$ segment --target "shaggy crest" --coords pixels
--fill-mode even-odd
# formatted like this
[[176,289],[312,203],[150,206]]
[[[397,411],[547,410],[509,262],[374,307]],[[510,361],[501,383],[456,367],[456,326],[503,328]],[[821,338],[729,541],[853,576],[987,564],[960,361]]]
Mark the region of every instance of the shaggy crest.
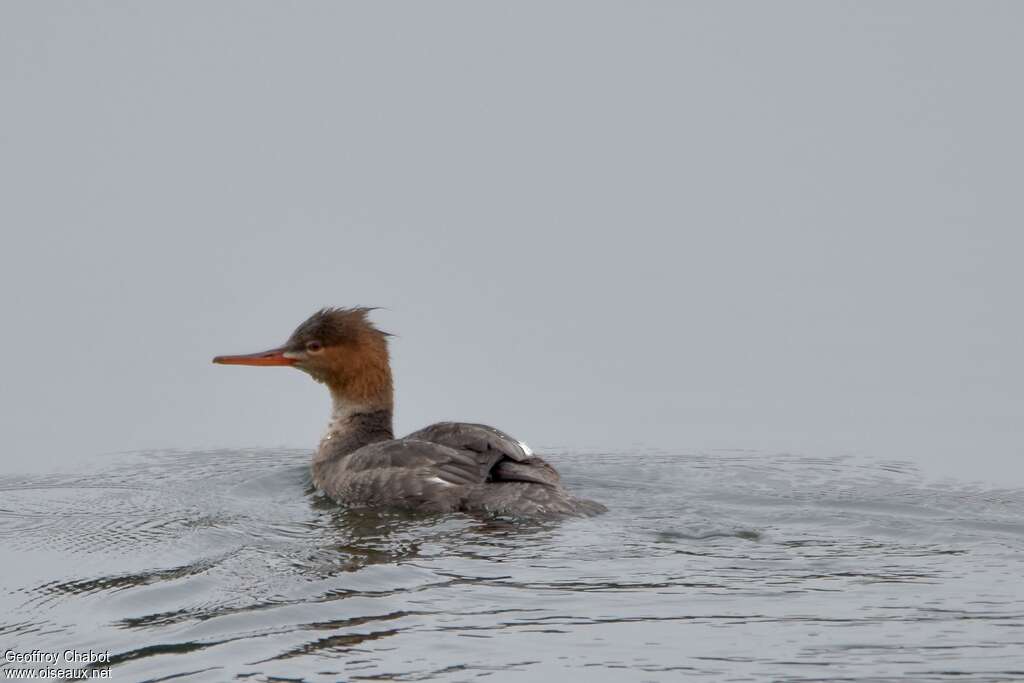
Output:
[[387,337],[391,335],[377,328],[367,315],[377,308],[371,307],[356,307],[346,308],[328,307],[319,310],[298,326],[289,339],[287,345],[291,349],[301,350],[309,341],[316,341],[325,346],[333,346],[357,343],[367,333]]

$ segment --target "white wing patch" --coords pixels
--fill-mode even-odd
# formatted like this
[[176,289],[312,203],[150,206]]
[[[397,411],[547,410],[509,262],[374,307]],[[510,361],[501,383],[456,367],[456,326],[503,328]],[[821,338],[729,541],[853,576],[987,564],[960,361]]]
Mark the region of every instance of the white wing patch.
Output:
[[445,486],[455,486],[452,482],[447,481],[436,476],[426,478],[426,481],[438,484]]
[[521,441],[516,441],[527,456],[532,456],[535,454],[530,447],[525,443]]

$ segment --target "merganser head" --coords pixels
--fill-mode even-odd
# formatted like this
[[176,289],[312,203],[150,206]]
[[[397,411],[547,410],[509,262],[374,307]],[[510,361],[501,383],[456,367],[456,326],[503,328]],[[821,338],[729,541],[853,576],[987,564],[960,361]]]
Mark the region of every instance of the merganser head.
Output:
[[292,366],[307,373],[317,381],[327,384],[336,400],[352,405],[371,407],[391,407],[393,393],[386,333],[380,330],[369,320],[368,315],[372,308],[356,307],[352,308],[323,308],[298,326],[284,345],[265,351],[251,354],[216,356],[213,363],[224,364],[264,366]]

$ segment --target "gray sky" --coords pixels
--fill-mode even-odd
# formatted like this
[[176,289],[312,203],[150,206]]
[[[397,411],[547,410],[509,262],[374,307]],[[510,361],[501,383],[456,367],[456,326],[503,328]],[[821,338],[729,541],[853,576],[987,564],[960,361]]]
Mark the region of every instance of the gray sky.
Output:
[[917,461],[929,473],[1024,485],[1024,347],[1021,196],[1024,4],[1011,2],[522,2],[516,3],[8,2],[0,3],[0,212],[3,307],[0,472],[43,469],[119,450],[173,447],[315,445],[329,409],[324,389],[293,370],[212,366],[214,354],[260,350],[284,340],[296,324],[321,305],[380,304],[379,323],[399,335],[393,343],[400,432],[443,418],[491,422],[540,447],[740,448]]

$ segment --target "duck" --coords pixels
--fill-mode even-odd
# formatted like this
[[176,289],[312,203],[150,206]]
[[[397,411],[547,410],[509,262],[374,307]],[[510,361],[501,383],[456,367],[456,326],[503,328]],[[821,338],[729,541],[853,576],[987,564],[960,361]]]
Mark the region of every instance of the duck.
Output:
[[333,404],[329,424],[311,460],[312,483],[318,492],[345,506],[359,508],[389,508],[428,513],[465,513],[477,516],[527,518],[590,516],[607,511],[604,504],[576,497],[563,486],[558,470],[519,440],[490,425],[462,422],[438,422],[398,439],[393,432],[394,390],[388,341],[390,336],[370,320],[371,307],[330,307],[319,310],[299,325],[282,346],[256,353],[215,356],[213,363],[224,365],[283,366],[301,370],[328,389]]

